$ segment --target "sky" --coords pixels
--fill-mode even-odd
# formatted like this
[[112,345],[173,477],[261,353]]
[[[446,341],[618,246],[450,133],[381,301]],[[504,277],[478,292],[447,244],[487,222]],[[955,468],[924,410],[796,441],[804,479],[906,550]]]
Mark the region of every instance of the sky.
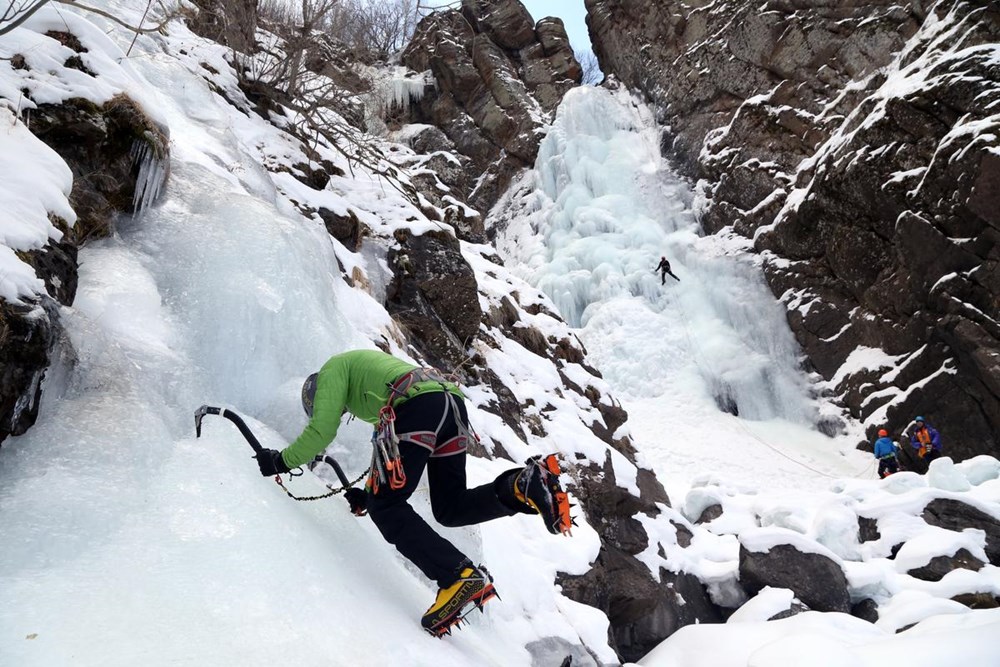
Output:
[[547,16],[555,16],[561,18],[564,22],[571,42],[575,51],[590,50],[590,40],[585,20],[586,12],[583,0],[522,0],[523,3],[536,21]]

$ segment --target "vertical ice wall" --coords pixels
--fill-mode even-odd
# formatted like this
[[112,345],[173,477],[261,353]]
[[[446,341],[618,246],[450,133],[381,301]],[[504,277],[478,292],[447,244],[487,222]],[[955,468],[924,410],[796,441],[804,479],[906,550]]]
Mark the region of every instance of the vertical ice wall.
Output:
[[[658,129],[649,110],[625,93],[587,87],[569,92],[548,135],[542,143],[532,178],[533,191],[516,203],[523,207],[509,220],[498,242],[502,254],[553,300],[569,323],[578,327],[591,355],[619,392],[634,397],[669,395],[686,401],[713,401],[722,409],[750,419],[782,418],[807,423],[814,420],[815,410],[782,309],[765,286],[757,268],[739,257],[741,253],[720,237],[701,237],[691,207],[691,191],[669,169],[660,156]],[[667,257],[680,281],[667,276],[665,286],[655,270],[661,256]]]

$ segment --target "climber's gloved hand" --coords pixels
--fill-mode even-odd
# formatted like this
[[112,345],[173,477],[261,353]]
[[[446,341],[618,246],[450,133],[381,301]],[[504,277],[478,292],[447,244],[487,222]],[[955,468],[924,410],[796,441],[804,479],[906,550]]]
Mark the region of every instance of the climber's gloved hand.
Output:
[[289,472],[289,467],[285,464],[280,451],[272,449],[265,449],[256,455],[257,462],[262,476],[267,477]]
[[353,514],[360,517],[366,515],[367,505],[367,494],[365,490],[357,487],[348,488],[344,495],[348,503]]

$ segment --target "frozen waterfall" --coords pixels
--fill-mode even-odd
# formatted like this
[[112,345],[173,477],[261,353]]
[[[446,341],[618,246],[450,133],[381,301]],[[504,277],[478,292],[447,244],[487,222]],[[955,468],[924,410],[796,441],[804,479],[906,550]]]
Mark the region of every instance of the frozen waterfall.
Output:
[[[515,199],[493,219],[510,218],[497,243],[510,264],[546,293],[573,326],[577,326],[596,366],[623,396],[637,398],[669,395],[689,405],[713,401],[720,409],[753,420],[781,419],[811,425],[817,412],[784,313],[764,283],[758,268],[749,262],[735,239],[701,236],[692,208],[693,193],[669,168],[660,156],[660,133],[649,109],[625,93],[584,86],[567,94],[525,185],[530,194]],[[680,283],[668,276],[663,286],[655,269],[661,256],[667,256]]]

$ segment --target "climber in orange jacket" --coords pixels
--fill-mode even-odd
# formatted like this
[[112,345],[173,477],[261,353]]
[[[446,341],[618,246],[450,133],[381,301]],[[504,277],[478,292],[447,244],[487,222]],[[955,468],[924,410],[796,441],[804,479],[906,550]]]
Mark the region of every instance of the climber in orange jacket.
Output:
[[939,432],[927,423],[922,416],[917,416],[914,420],[916,424],[916,428],[911,437],[911,444],[917,451],[917,455],[929,463],[933,460],[941,456],[942,450],[942,446]]

